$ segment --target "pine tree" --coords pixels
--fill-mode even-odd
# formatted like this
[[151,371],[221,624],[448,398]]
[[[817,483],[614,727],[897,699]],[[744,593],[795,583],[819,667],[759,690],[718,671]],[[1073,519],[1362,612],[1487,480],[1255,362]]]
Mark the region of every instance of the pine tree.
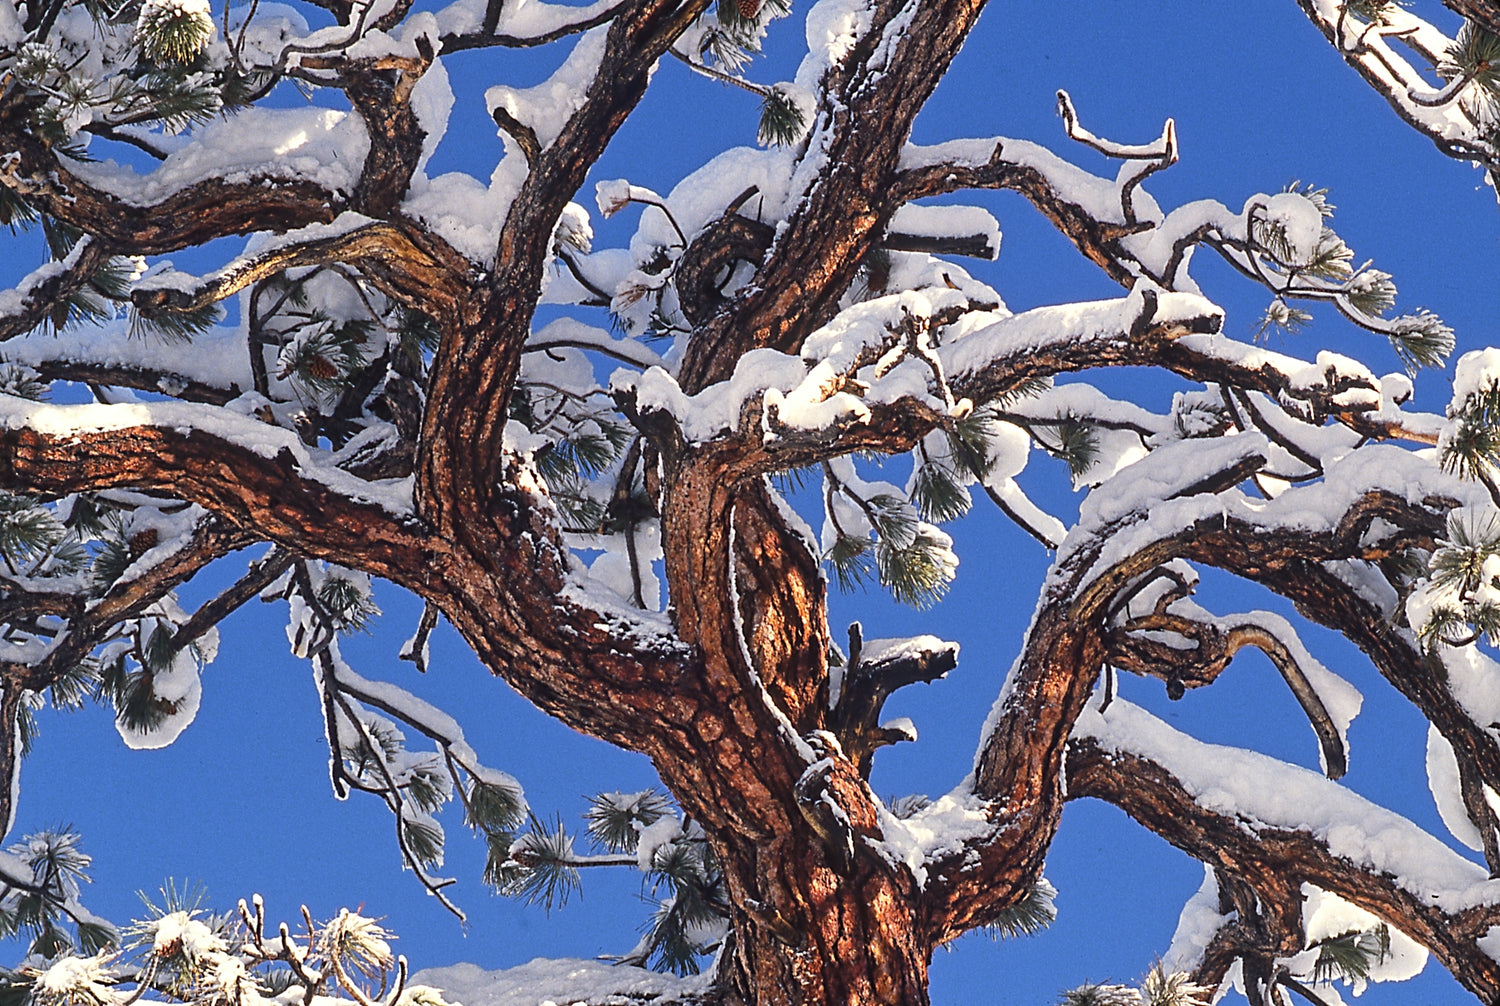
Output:
[[[975,26],[980,8],[952,0],[695,0],[607,5],[353,3],[207,5],[200,0],[0,0],[0,220],[16,253],[44,260],[0,295],[0,811],[13,828],[21,763],[53,711],[102,705],[130,748],[164,748],[195,722],[223,621],[257,598],[285,613],[289,649],[311,668],[333,794],[383,803],[396,852],[422,889],[463,918],[444,860],[455,829],[483,844],[485,885],[558,913],[602,870],[635,871],[645,902],[638,941],[603,972],[638,999],[719,1004],[927,1004],[931,955],[969,931],[1012,940],[1045,931],[1066,903],[1042,871],[1069,800],[1107,800],[1207,868],[1170,948],[1138,981],[1103,980],[1058,993],[1060,1004],[1188,1006],[1233,987],[1258,1006],[1396,978],[1428,952],[1482,1002],[1500,998],[1500,824],[1495,647],[1500,644],[1500,350],[1478,350],[1370,260],[1336,204],[1367,193],[1303,182],[1182,199],[1157,174],[1214,152],[1180,145],[1175,119],[1135,143],[1106,138],[1117,121],[1059,90],[1048,134],[918,145],[913,127]],[[445,1006],[442,991],[413,984],[383,922],[358,909],[272,926],[258,897],[216,915],[201,893],[168,885],[129,926],[105,923],[80,903],[90,860],[70,827],[28,834],[0,857],[0,932],[25,944],[0,990],[14,1006],[254,1006],[337,997],[365,1006]],[[938,637],[835,632],[830,607],[880,599],[929,613],[995,551],[963,547],[971,513],[994,509],[1017,526],[1002,547],[1047,551],[1052,564],[973,761],[946,795],[881,796],[874,765],[918,730],[884,708],[896,691],[984,664]],[[1500,179],[1500,11],[1486,0],[1450,3],[1468,18],[1448,35],[1402,2],[1303,3],[1306,15],[1411,126]],[[593,796],[579,826],[480,756],[455,718],[419,697],[435,633],[451,633],[546,714],[653,761],[662,787]],[[1425,761],[1444,824],[1469,858],[1343,785],[1358,694],[1282,610],[1211,611],[1246,602],[1229,578],[1275,595],[1305,622],[1345,636],[1431,727]],[[1262,652],[1310,728],[1321,773],[1187,737],[1138,702],[1213,686],[1245,648]],[[759,144],[719,153],[668,188],[588,175],[669,68]],[[1118,288],[1113,297],[1012,310],[990,191],[1013,192]],[[479,77],[500,141],[479,178],[448,171],[447,118]],[[392,588],[422,599],[398,685],[356,659]],[[787,18],[802,21],[807,50],[792,80],[775,80],[762,56]],[[540,85],[493,49],[557,50]],[[1451,401],[1436,409],[1415,390],[1457,354]],[[1304,345],[1326,335],[1390,369]],[[595,973],[579,1001],[621,1002]],[[177,591],[191,581],[220,585],[193,607]]]

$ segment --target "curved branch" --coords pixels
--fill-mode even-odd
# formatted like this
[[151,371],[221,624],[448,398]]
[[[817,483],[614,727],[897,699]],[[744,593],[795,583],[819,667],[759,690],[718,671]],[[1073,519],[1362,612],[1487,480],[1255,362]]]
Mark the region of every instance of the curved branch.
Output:
[[614,133],[643,96],[658,57],[706,10],[710,0],[636,0],[622,7],[609,26],[596,72],[580,103],[554,139],[539,149],[506,217],[498,242],[495,268],[485,292],[471,300],[436,356],[428,388],[428,402],[416,472],[417,508],[444,533],[476,518],[494,504],[496,476],[502,465],[507,407],[553,245],[555,222]]
[[52,216],[100,239],[103,244],[145,255],[162,254],[228,236],[262,231],[283,232],[315,223],[329,223],[350,205],[347,196],[305,178],[287,178],[269,168],[235,183],[221,178],[208,178],[176,190],[154,202],[142,205],[90,184],[68,169],[59,156],[31,135],[0,119],[0,146],[17,154],[0,163],[0,182]]
[[897,189],[901,154],[915,116],[949,66],[983,6],[983,0],[875,0],[869,15],[869,27],[844,57],[833,64],[820,82],[820,97],[803,154],[816,173],[745,292],[703,325],[690,342],[678,375],[689,393],[728,377],[733,365],[749,348],[768,347],[795,353],[808,335],[829,319],[903,200]]
[[350,212],[326,225],[314,225],[293,231],[197,280],[173,272],[147,278],[131,294],[135,307],[158,311],[189,311],[206,307],[287,269],[347,261],[364,269],[366,261],[388,289],[418,301],[437,313],[451,309],[463,295],[465,266],[460,265],[458,256],[430,234],[416,234],[409,219],[394,223],[378,221]]
[[121,487],[164,489],[189,502],[198,503],[250,535],[279,542],[300,553],[359,567],[409,583],[423,563],[427,539],[409,520],[409,503],[400,489],[365,482],[341,470],[318,464],[292,432],[211,407],[183,403],[55,406],[0,397],[0,488],[58,494]]
[[[1500,996],[1500,965],[1476,945],[1500,919],[1500,894],[1486,880],[1484,871],[1460,859],[1431,839],[1414,871],[1403,871],[1400,863],[1381,859],[1379,850],[1363,849],[1345,833],[1335,837],[1333,823],[1299,829],[1269,822],[1247,824],[1244,815],[1194,799],[1194,793],[1167,765],[1113,744],[1088,737],[1075,737],[1068,745],[1066,764],[1070,799],[1093,797],[1112,803],[1183,851],[1249,882],[1262,902],[1291,918],[1301,918],[1300,885],[1308,882],[1372,913],[1428,948],[1460,982],[1486,1002]],[[1330,783],[1325,800],[1340,805],[1363,801]],[[1326,805],[1296,807],[1311,820],[1330,820]],[[1426,879],[1438,874],[1458,880],[1461,886],[1432,888]],[[1311,789],[1316,777],[1304,773],[1297,785]],[[1200,764],[1218,763],[1217,749]],[[1180,744],[1197,744],[1179,736]],[[1269,782],[1260,775],[1255,786]]]
[[59,305],[66,303],[68,297],[83,288],[110,256],[106,247],[85,235],[78,240],[64,260],[44,265],[23,278],[0,311],[0,340],[7,340],[31,331],[53,316]]

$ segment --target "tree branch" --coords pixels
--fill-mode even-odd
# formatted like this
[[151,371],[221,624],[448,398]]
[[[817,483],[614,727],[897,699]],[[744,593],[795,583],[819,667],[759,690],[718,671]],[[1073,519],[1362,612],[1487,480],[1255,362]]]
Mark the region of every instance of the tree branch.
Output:
[[[1315,828],[1301,830],[1264,822],[1247,827],[1242,817],[1200,804],[1186,785],[1168,767],[1148,757],[1083,736],[1069,742],[1066,766],[1070,798],[1091,797],[1108,801],[1191,856],[1218,865],[1250,883],[1264,903],[1294,919],[1301,918],[1301,883],[1310,883],[1372,913],[1427,947],[1462,984],[1486,1002],[1500,994],[1500,965],[1475,945],[1500,918],[1500,907],[1488,904],[1477,888],[1485,880],[1483,871],[1466,863],[1442,867],[1452,873],[1468,866],[1475,878],[1473,895],[1461,890],[1424,888],[1421,881],[1403,877],[1398,864],[1369,860],[1352,851],[1336,852],[1330,847],[1334,839]],[[1433,841],[1430,855],[1458,859]],[[1341,802],[1360,799],[1339,789]],[[1315,820],[1327,815],[1302,807]],[[1459,907],[1477,900],[1477,907]]]

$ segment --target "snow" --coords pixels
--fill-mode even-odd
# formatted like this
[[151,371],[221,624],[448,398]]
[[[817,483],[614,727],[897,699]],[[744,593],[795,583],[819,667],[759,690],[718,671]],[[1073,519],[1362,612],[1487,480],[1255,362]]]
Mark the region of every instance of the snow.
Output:
[[1453,415],[1461,411],[1470,398],[1493,389],[1500,385],[1500,348],[1486,348],[1464,353],[1456,363],[1449,414]]
[[1311,200],[1297,193],[1287,192],[1268,197],[1252,197],[1245,207],[1246,221],[1261,220],[1287,243],[1291,258],[1283,264],[1291,266],[1303,266],[1308,264],[1316,253],[1323,229],[1323,219],[1320,210]]
[[189,648],[178,654],[168,670],[152,677],[152,690],[167,711],[161,720],[149,729],[138,729],[117,718],[115,723],[117,731],[127,746],[134,750],[157,750],[171,745],[195,719],[202,698],[202,685],[196,658]]
[[[1381,924],[1379,919],[1365,910],[1311,884],[1304,883],[1302,887],[1304,932],[1307,944],[1311,946],[1319,941],[1355,932],[1370,932]],[[1387,927],[1390,943],[1389,952],[1384,959],[1371,961],[1368,981],[1404,981],[1423,971],[1428,958],[1427,950],[1396,928]],[[1345,981],[1353,987],[1354,996],[1362,995],[1367,983],[1363,980]],[[1309,969],[1316,958],[1316,950],[1307,952]]]
[[411,479],[367,481],[322,462],[328,453],[305,447],[293,431],[270,425],[226,409],[186,402],[54,405],[0,396],[0,427],[8,429],[30,429],[43,436],[63,439],[138,428],[170,430],[184,436],[196,433],[218,438],[266,459],[275,459],[284,451],[289,452],[301,475],[357,502],[380,506],[393,516],[405,516],[411,512]]
[[25,37],[25,30],[14,3],[10,0],[0,0],[0,47],[11,49],[19,47]]
[[[600,0],[581,6],[547,3],[540,0],[514,0],[503,5],[496,26],[496,33],[522,39],[539,37],[557,33],[572,25],[586,22],[618,4],[619,0]],[[480,31],[487,6],[482,0],[459,0],[437,11],[435,21],[440,34],[461,35]]]
[[1454,838],[1470,849],[1478,851],[1483,848],[1481,833],[1469,818],[1462,795],[1459,768],[1451,746],[1434,725],[1429,725],[1427,738],[1426,765],[1430,791],[1443,822]]
[[1118,697],[1102,715],[1093,705],[1080,716],[1073,735],[1094,738],[1105,750],[1137,754],[1160,764],[1174,775],[1197,805],[1240,822],[1240,827],[1253,836],[1262,829],[1300,830],[1325,843],[1330,853],[1376,873],[1388,875],[1396,885],[1448,913],[1477,905],[1500,904],[1500,881],[1490,881],[1485,869],[1461,857],[1407,819],[1374,804],[1315,773],[1254,752],[1204,743],[1177,731],[1145,711]]
[[1162,957],[1161,964],[1166,973],[1190,972],[1195,969],[1213,938],[1227,921],[1219,911],[1219,889],[1212,866],[1204,864],[1204,882],[1183,907],[1168,950]]
[[354,187],[370,143],[360,118],[339,110],[312,107],[272,109],[257,106],[241,110],[231,117],[212,121],[193,133],[193,142],[169,154],[154,171],[141,176],[133,167],[110,160],[98,162],[68,162],[69,170],[85,182],[134,206],[148,207],[195,184],[212,179],[241,184],[267,178],[310,181],[334,193],[349,193]]
[[665,815],[639,831],[637,849],[637,863],[641,872],[648,873],[656,869],[657,852],[683,834],[683,819],[669,815]]
[[944,640],[928,633],[909,637],[867,639],[862,642],[861,653],[861,662],[866,665],[921,657],[928,654],[951,652],[956,660],[960,648],[958,643]]
[[515,120],[531,128],[544,149],[557,139],[571,115],[582,106],[589,85],[593,79],[603,58],[608,27],[601,26],[582,35],[563,64],[547,81],[530,88],[516,88],[506,85],[495,85],[485,92],[485,110],[492,115],[496,109],[502,108]]
[[179,953],[190,960],[195,960],[209,953],[221,953],[227,950],[226,942],[214,933],[204,922],[191,917],[189,912],[180,910],[168,913],[154,921],[152,946],[154,951],[159,957]]
[[988,804],[972,794],[960,789],[928,804],[910,817],[898,818],[882,804],[877,804],[883,838],[877,842],[867,839],[866,843],[893,865],[905,865],[919,886],[925,886],[928,878],[927,864],[936,859],[957,854],[968,844],[989,834],[994,828]]
[[536,959],[517,967],[489,972],[473,964],[463,963],[441,968],[424,969],[412,975],[410,981],[439,988],[447,1000],[457,1006],[568,1006],[576,1002],[663,1003],[706,993],[711,979],[708,974],[682,978],[629,966],[574,959]]
[[952,205],[931,206],[908,203],[901,206],[894,215],[888,232],[937,238],[983,236],[992,259],[998,257],[1001,246],[1001,234],[998,222],[991,213],[980,207]]

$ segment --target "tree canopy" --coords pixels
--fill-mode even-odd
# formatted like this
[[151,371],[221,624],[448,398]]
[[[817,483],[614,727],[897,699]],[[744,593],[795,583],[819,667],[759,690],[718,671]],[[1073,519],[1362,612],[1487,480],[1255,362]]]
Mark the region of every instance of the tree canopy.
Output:
[[[1204,881],[1143,985],[1076,989],[1072,1001],[1188,1003],[1232,985],[1253,1003],[1336,1002],[1340,985],[1407,977],[1430,956],[1483,1002],[1500,999],[1500,667],[1500,350],[1465,351],[1442,394],[1430,375],[1486,334],[1459,332],[1341,234],[1334,178],[1183,195],[1175,165],[1214,156],[1182,144],[1173,118],[1120,129],[1062,90],[1046,96],[1061,120],[1044,132],[1010,133],[1004,93],[938,136],[920,115],[981,15],[967,0],[605,1],[582,5],[493,0],[209,4],[204,0],[0,0],[0,215],[18,255],[46,255],[0,301],[0,792],[0,817],[14,825],[23,759],[43,710],[103,704],[131,748],[168,746],[195,720],[223,621],[257,598],[284,604],[290,650],[313,668],[333,793],[383,802],[415,882],[460,915],[443,871],[445,807],[487,847],[484,880],[505,893],[552,906],[593,866],[641,871],[660,903],[622,964],[511,976],[536,998],[766,1003],[925,1003],[932,952],[972,930],[1012,936],[1046,926],[1055,911],[1043,866],[1069,801],[1106,801],[1205,866]],[[145,997],[238,1005],[336,995],[400,1006],[485,994],[440,971],[411,983],[377,922],[354,910],[324,921],[254,899],[221,916],[172,888],[137,925],[119,928],[83,907],[78,837],[63,829],[25,835],[0,864],[0,921],[30,942],[6,987],[20,1002],[121,1006]],[[1494,185],[1500,165],[1500,12],[1481,0],[1435,5],[1305,0],[1300,28],[1367,88],[1357,114],[1408,127]],[[577,730],[649,757],[665,789],[598,795],[579,827],[527,802],[519,782],[466,740],[460,716],[426,701],[420,675],[379,672],[346,655],[379,612],[372,581],[387,581],[421,600],[400,657],[422,673],[441,622],[532,704]],[[1363,696],[1324,652],[1319,629],[1346,636],[1378,687],[1429,723],[1424,762],[1444,833],[1435,835],[1338,782],[1364,752],[1347,742]],[[1050,563],[1038,596],[1012,583],[1003,603],[1036,611],[1011,650],[973,655],[948,639],[832,622],[829,595],[864,588],[919,610],[939,604],[957,575],[1006,579],[1008,556],[1025,549]],[[601,158],[670,68],[750,94],[746,140],[682,171],[604,174]],[[880,792],[870,773],[888,746],[918,741],[913,721],[883,712],[896,690],[965,672],[978,657],[995,701],[966,763],[907,797]],[[1157,703],[1210,687],[1249,650],[1265,655],[1309,730],[1308,767],[1176,730]],[[1093,276],[1077,292],[1006,288],[994,192],[1057,232]],[[498,138],[457,172],[445,165],[444,136],[470,144],[476,105]],[[1011,525],[964,544],[971,508],[991,508]],[[662,149],[692,122],[654,125]],[[1116,87],[1148,89],[1126,59]]]

